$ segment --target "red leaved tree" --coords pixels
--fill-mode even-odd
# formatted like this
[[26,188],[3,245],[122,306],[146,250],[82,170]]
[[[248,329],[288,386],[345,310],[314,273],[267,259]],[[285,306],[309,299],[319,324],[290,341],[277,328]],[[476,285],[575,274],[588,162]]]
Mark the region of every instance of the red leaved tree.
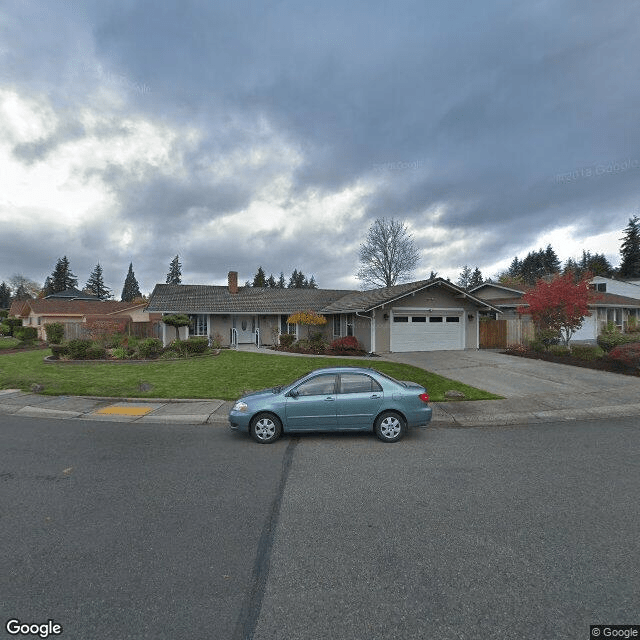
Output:
[[534,288],[526,292],[523,297],[523,301],[527,303],[529,307],[518,307],[519,312],[531,315],[538,329],[551,329],[559,332],[565,346],[568,346],[572,336],[581,326],[584,319],[589,313],[588,304],[591,299],[592,293],[589,288],[590,274],[575,282],[571,273],[563,275],[557,275],[551,281],[539,280]]

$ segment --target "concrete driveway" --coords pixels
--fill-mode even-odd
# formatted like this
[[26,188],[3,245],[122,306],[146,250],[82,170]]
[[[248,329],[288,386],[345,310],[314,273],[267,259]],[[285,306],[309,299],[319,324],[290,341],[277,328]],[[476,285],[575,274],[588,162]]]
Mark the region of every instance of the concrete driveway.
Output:
[[521,398],[533,396],[567,396],[588,394],[599,394],[603,400],[608,396],[623,393],[636,402],[640,396],[640,378],[508,355],[488,350],[468,350],[464,351],[442,351],[385,354],[384,359],[413,365],[472,386],[509,398]]

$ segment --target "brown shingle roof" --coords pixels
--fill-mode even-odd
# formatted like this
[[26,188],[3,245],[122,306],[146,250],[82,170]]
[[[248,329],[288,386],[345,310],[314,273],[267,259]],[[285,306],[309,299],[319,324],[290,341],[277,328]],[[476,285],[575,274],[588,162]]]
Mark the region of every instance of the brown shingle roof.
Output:
[[129,302],[104,301],[71,300],[59,299],[33,299],[25,301],[26,305],[20,310],[20,315],[24,316],[29,315],[30,311],[38,315],[78,316],[93,315],[107,315],[120,313],[124,311],[144,306],[144,303],[133,304]]

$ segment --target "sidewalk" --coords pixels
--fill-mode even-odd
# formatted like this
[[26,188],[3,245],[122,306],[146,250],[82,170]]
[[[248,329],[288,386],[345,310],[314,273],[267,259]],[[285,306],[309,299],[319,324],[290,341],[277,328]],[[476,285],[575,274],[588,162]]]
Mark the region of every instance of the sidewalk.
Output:
[[[196,424],[226,427],[228,413],[233,403],[220,400],[187,400],[98,398],[63,396],[46,396],[14,390],[0,390],[0,414],[42,418],[97,420],[127,423]],[[490,401],[459,401],[431,403],[434,415],[430,426],[445,427],[494,426],[551,422],[555,421],[640,416],[640,400],[636,386],[632,389],[637,393],[629,394],[630,389],[609,390],[602,395],[589,392],[571,395],[538,395]]]

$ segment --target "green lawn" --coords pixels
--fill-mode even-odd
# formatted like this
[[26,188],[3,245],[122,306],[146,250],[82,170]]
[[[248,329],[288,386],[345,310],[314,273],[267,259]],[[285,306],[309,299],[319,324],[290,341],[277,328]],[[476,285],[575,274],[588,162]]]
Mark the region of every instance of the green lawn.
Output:
[[5,349],[9,349],[13,348],[19,344],[19,340],[15,338],[11,337],[0,337],[0,350]]
[[[141,364],[112,363],[80,364],[45,364],[43,358],[51,352],[41,350],[0,356],[0,388],[18,388],[29,391],[32,384],[43,385],[45,395],[84,395],[121,397],[188,398],[216,398],[228,400],[236,399],[244,392],[287,383],[308,372],[321,367],[343,365],[372,367],[398,379],[414,381],[426,387],[433,401],[443,401],[445,391],[453,389],[461,391],[470,399],[495,399],[497,396],[427,372],[415,367],[373,359],[359,360],[351,358],[333,359],[250,353],[224,350],[217,356],[188,359],[177,361],[158,361]],[[151,386],[149,391],[141,391],[139,386],[144,383]]]

